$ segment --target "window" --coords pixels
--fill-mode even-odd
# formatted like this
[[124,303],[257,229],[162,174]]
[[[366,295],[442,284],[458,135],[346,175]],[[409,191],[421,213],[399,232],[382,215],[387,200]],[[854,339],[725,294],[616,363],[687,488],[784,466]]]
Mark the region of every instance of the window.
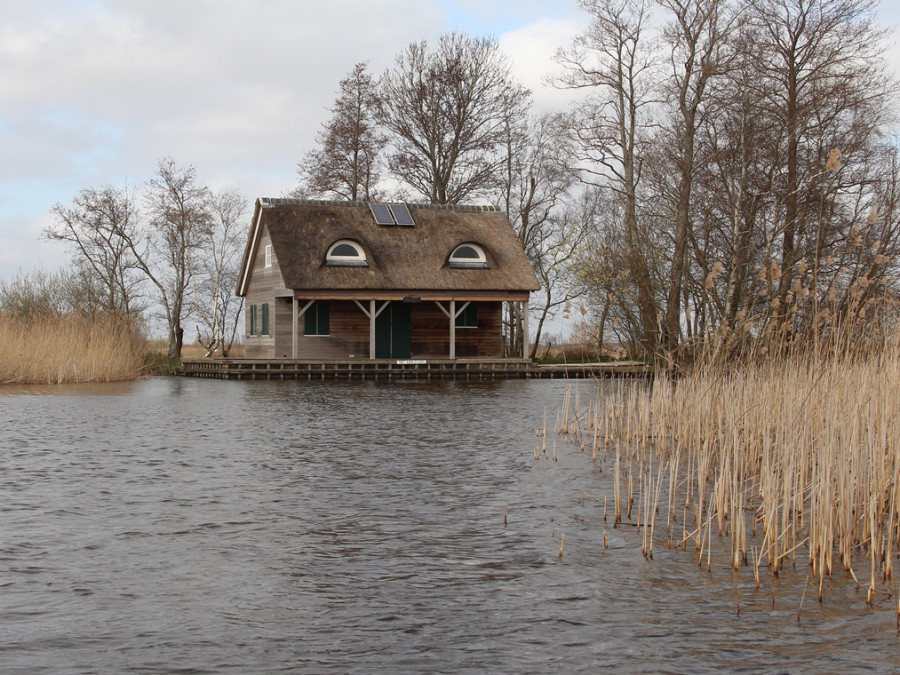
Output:
[[349,266],[368,267],[367,263],[365,253],[359,244],[350,240],[341,240],[336,242],[330,247],[326,256],[326,265],[333,266]]
[[488,267],[486,257],[481,247],[475,244],[463,244],[454,249],[449,258],[449,266],[455,268],[462,268],[485,269]]
[[477,306],[473,303],[469,303],[455,319],[455,325],[459,328],[477,328]]
[[330,303],[326,301],[316,301],[308,308],[304,314],[304,334],[308,336],[315,335],[317,336],[330,335]]
[[268,268],[272,267],[273,263],[273,258],[272,245],[270,244],[265,246],[265,267]]
[[249,310],[249,336],[256,336],[257,318],[257,305],[250,305]]
[[265,303],[267,304],[262,304],[261,321],[261,335],[269,335],[269,304]]

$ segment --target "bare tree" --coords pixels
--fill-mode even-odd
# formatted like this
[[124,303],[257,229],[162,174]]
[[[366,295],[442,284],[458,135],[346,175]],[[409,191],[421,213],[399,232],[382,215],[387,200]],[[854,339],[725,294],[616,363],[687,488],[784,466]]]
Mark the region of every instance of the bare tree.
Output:
[[185,302],[191,282],[194,255],[201,251],[211,235],[213,222],[209,209],[209,189],[199,183],[193,166],[178,166],[172,158],[159,160],[156,174],[148,182],[145,200],[150,220],[150,237],[153,261],[145,255],[139,256],[141,268],[159,292],[159,299],[166,317],[168,340],[167,355],[171,360],[180,358],[184,332],[183,326],[189,308]]
[[141,236],[137,209],[132,191],[126,183],[122,188],[106,187],[98,189],[88,188],[81,190],[74,198],[70,207],[57,203],[51,210],[57,222],[43,231],[43,236],[48,239],[65,242],[78,268],[88,272],[93,281],[91,287],[99,287],[100,293],[90,304],[104,310],[130,317],[138,314],[142,308],[135,302],[139,296],[142,278],[138,271],[139,263],[132,246]]
[[882,34],[874,25],[874,0],[749,0],[749,17],[767,60],[758,69],[757,98],[770,123],[769,133],[778,141],[778,162],[783,175],[775,186],[776,207],[772,238],[780,242],[774,314],[779,325],[786,325],[795,279],[802,275],[797,265],[814,270],[814,277],[822,271],[821,259],[828,237],[825,202],[843,176],[826,168],[833,149],[839,149],[845,165],[851,155],[869,152],[864,146],[875,136],[884,119],[884,106],[888,93],[880,54],[883,49]]
[[589,95],[574,108],[569,122],[576,141],[575,161],[585,182],[613,190],[621,201],[622,233],[625,255],[624,262],[637,293],[641,343],[646,353],[655,354],[658,340],[657,302],[649,262],[646,254],[648,243],[638,224],[638,189],[641,178],[640,135],[649,123],[648,108],[653,102],[652,85],[654,80],[655,56],[645,45],[645,36],[650,14],[650,0],[579,0],[579,6],[591,15],[591,23],[584,33],[576,37],[571,46],[558,51],[555,58],[565,69],[554,81],[556,86],[587,91]]
[[304,157],[299,166],[301,181],[300,191],[354,201],[375,199],[380,173],[380,157],[387,140],[375,119],[380,100],[377,85],[369,74],[365,63],[358,63],[340,82],[338,95],[331,110],[332,116],[324,125],[317,138],[318,148],[311,151]]
[[206,356],[210,356],[218,350],[227,357],[235,338],[240,321],[243,298],[235,295],[234,291],[237,281],[245,237],[245,229],[240,221],[247,207],[247,198],[235,191],[223,191],[209,196],[209,211],[212,218],[212,227],[208,232],[204,246],[198,249],[192,272],[193,285],[192,294],[194,313],[200,324],[197,328],[197,340],[206,350]]
[[609,336],[617,343],[616,347],[624,347],[628,353],[636,353],[640,347],[641,321],[637,311],[638,305],[637,291],[628,272],[626,247],[621,235],[622,201],[612,192],[592,187],[582,195],[584,220],[589,223],[584,241],[578,248],[570,265],[571,273],[577,285],[587,297],[590,305],[600,310],[594,316],[593,333],[598,354],[602,354]]
[[395,65],[384,74],[381,81],[382,98],[379,119],[389,133],[393,149],[389,162],[393,175],[432,203],[450,204],[487,194],[497,186],[497,176],[505,158],[502,150],[509,121],[525,114],[530,104],[530,92],[512,77],[508,60],[493,39],[471,37],[458,32],[441,36],[434,51],[430,51],[425,41],[410,44],[397,56]]
[[552,309],[571,298],[569,290],[561,300],[557,295],[567,278],[567,262],[583,236],[582,222],[563,213],[567,193],[574,183],[574,174],[569,170],[568,163],[572,148],[568,135],[554,116],[546,115],[533,119],[513,120],[507,128],[505,148],[506,155],[497,202],[503,205],[543,287],[543,302],[539,309],[535,337],[529,354],[523,333],[524,323],[520,308],[514,303],[508,303],[506,321],[509,347],[512,353],[535,357],[546,318]]
[[[700,171],[695,185],[706,207],[704,217],[712,231],[705,259],[722,262],[723,267],[720,279],[722,304],[721,323],[708,316],[711,329],[724,328],[727,334],[737,328],[739,314],[749,318],[755,310],[759,289],[756,274],[763,266],[768,247],[763,225],[779,173],[766,114],[761,114],[757,92],[759,64],[764,60],[762,47],[745,25],[735,37],[734,53],[737,57],[724,81],[715,90],[717,116],[702,130],[704,151],[710,160]],[[706,298],[706,278],[712,270],[707,268],[703,270],[704,287],[700,298]]]
[[592,199],[589,192],[580,194],[581,200],[565,205],[545,220],[534,232],[531,244],[533,266],[542,286],[542,304],[537,308],[538,318],[530,358],[535,357],[545,322],[558,306],[565,306],[584,293],[584,288],[574,283],[573,271],[588,234],[593,226]]
[[731,22],[725,0],[657,0],[660,6],[671,14],[671,21],[662,34],[671,49],[671,75],[666,89],[670,123],[662,136],[668,136],[669,160],[676,176],[675,197],[672,210],[672,220],[674,224],[670,271],[667,286],[662,340],[664,349],[671,353],[677,347],[681,334],[681,322],[685,308],[682,301],[684,280],[688,263],[688,248],[692,235],[692,203],[694,178],[698,168],[698,132],[710,110],[711,100],[708,91],[714,78],[725,73],[729,56],[726,51]]

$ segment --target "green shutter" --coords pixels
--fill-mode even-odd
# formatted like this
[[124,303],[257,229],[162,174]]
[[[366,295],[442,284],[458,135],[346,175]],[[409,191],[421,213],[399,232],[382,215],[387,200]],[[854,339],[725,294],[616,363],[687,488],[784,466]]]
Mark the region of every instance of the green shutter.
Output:
[[261,331],[263,335],[269,335],[269,303],[262,304],[262,318],[261,322],[262,324]]
[[250,321],[249,336],[256,336],[257,310],[257,305],[251,305],[249,309],[250,309]]

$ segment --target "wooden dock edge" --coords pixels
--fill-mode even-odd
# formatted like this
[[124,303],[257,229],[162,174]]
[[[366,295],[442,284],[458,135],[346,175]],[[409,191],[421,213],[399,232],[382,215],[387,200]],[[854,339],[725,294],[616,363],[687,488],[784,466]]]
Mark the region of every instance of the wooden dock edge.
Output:
[[653,372],[650,366],[639,362],[622,362],[544,365],[521,359],[486,360],[482,359],[464,359],[450,360],[436,359],[322,360],[187,358],[175,372],[181,376],[213,379],[248,380],[445,380],[562,379],[608,378],[649,378]]

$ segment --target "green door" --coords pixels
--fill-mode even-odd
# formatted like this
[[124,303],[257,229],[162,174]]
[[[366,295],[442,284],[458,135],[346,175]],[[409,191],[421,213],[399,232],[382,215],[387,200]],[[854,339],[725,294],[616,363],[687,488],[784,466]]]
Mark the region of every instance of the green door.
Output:
[[411,354],[411,305],[398,302],[390,302],[386,308],[376,317],[375,328],[375,358],[391,358],[398,359],[409,358]]

